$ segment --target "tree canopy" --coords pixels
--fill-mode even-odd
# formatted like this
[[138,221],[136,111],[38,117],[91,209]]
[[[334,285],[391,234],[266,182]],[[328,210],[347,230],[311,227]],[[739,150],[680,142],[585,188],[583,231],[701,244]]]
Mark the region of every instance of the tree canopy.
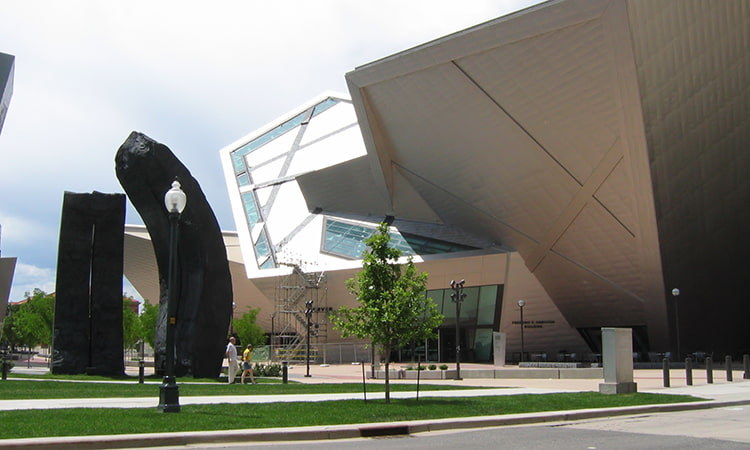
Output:
[[54,294],[48,294],[37,288],[31,294],[27,293],[27,300],[20,304],[10,306],[4,323],[3,338],[11,347],[22,346],[33,347],[39,345],[50,345],[52,340],[52,330],[54,319]]
[[398,262],[402,255],[401,250],[389,246],[390,239],[389,226],[382,222],[374,234],[364,242],[368,247],[363,256],[363,268],[354,278],[347,280],[347,288],[359,300],[360,306],[354,308],[343,306],[332,315],[333,328],[339,330],[343,337],[354,336],[363,339],[369,339],[373,345],[380,346],[386,367],[386,402],[390,402],[389,375],[390,353],[413,342],[437,337],[437,328],[444,319],[433,300],[426,296],[427,273],[418,272],[410,256],[404,265]]
[[262,327],[256,323],[257,318],[260,308],[251,309],[247,312],[243,313],[241,317],[233,320],[233,327],[242,345],[245,346],[249,343],[256,347],[266,344],[266,336]]

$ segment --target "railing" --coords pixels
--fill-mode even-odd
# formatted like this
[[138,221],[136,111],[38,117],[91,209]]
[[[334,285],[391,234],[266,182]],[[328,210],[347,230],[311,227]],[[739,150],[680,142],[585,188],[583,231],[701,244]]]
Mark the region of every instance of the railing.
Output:
[[[358,343],[330,343],[328,344],[312,344],[310,348],[310,361],[316,364],[349,364],[355,362],[361,362],[372,363],[372,349],[369,345]],[[272,347],[271,358],[274,361],[306,361],[306,348],[301,348],[285,345],[276,345]]]

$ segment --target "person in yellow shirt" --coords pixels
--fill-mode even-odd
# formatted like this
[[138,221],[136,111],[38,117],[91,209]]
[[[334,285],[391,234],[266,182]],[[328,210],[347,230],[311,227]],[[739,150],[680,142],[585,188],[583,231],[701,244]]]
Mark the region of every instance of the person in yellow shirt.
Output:
[[243,371],[241,376],[241,380],[242,384],[245,384],[245,379],[247,374],[249,374],[252,384],[257,384],[254,377],[254,372],[253,367],[251,362],[253,350],[252,344],[248,344],[246,348],[243,352],[242,358],[243,364]]

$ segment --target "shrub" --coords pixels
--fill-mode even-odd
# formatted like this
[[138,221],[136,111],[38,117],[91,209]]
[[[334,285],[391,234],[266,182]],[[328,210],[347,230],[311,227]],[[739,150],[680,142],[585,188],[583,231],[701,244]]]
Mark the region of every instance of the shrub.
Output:
[[437,366],[435,364],[431,364],[428,366],[429,370],[436,370]]
[[440,370],[446,370],[448,369],[448,365],[446,364],[442,364],[439,366]]
[[426,366],[423,366],[421,365],[417,367],[417,370],[425,370],[426,368]]
[[275,363],[264,364],[262,363],[256,363],[254,367],[254,376],[271,377],[282,377],[282,368],[281,364]]
[[414,370],[414,367],[410,365],[406,367],[406,370]]

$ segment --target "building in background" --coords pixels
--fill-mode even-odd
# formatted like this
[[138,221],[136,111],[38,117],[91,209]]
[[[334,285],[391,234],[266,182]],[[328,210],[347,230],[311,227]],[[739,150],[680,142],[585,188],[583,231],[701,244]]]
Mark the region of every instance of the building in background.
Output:
[[[230,244],[245,276],[234,281],[237,304],[261,307],[261,324],[275,333],[279,298],[296,266],[304,273],[326,273],[326,309],[355,303],[343,285],[357,270],[363,241],[380,221],[392,223],[395,243],[414,256],[420,270],[431,273],[428,288],[448,319],[438,342],[425,344],[429,360],[451,361],[456,336],[451,324],[450,279],[465,279],[468,295],[461,318],[462,361],[488,361],[492,330],[507,333],[509,355],[520,353],[522,325],[526,352],[536,357],[590,359],[600,351],[600,327],[632,327],[635,351],[644,359],[669,351],[675,360],[690,353],[722,355],[750,352],[750,331],[743,325],[750,312],[750,239],[745,231],[750,220],[750,153],[746,152],[750,138],[750,53],[746,45],[750,19],[749,3],[627,0],[563,0],[540,4],[360,67],[345,75],[351,96],[324,95],[221,150],[237,231]],[[325,330],[327,343],[341,340],[333,331]],[[525,300],[523,324],[516,301]]]
[[13,92],[14,67],[15,57],[12,55],[0,53],[0,132],[1,132]]
[[[0,52],[0,133],[1,133],[10,102],[13,91],[14,67],[14,56]],[[16,257],[0,257],[0,304],[5,305],[8,301],[17,259]],[[4,320],[6,312],[6,308],[0,308],[0,324]],[[0,237],[1,239],[2,227],[0,223]]]

